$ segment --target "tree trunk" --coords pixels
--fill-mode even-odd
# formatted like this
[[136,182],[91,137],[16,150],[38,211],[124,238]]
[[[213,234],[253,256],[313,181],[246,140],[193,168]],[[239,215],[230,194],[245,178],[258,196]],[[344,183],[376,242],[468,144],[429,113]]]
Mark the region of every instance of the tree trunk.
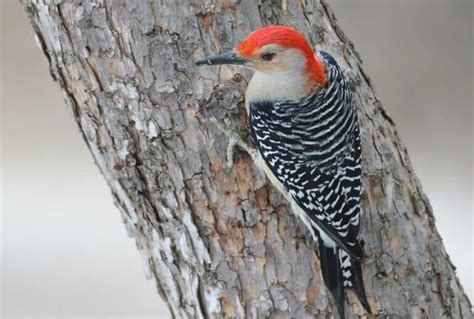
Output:
[[[67,103],[80,130],[111,190],[129,234],[134,238],[147,266],[148,276],[156,279],[158,290],[174,317],[184,318],[245,317],[251,318],[326,317],[336,312],[332,299],[323,284],[314,245],[303,227],[293,215],[284,199],[266,180],[247,154],[242,152],[236,155],[234,166],[228,174],[224,169],[227,137],[210,119],[215,118],[248,139],[248,127],[243,99],[250,73],[234,67],[195,68],[193,61],[204,56],[229,50],[254,29],[270,24],[291,25],[306,35],[317,48],[330,52],[347,72],[358,107],[363,145],[364,189],[361,228],[367,256],[362,265],[369,301],[375,314],[395,318],[472,318],[471,306],[460,284],[435,226],[432,209],[418,181],[392,121],[376,96],[370,80],[361,67],[361,59],[339,27],[327,4],[319,0],[289,1],[170,0],[140,1],[101,0],[85,1],[22,0],[34,28],[38,41],[48,60],[52,76],[61,86]],[[352,292],[347,292],[348,317],[366,314]]]

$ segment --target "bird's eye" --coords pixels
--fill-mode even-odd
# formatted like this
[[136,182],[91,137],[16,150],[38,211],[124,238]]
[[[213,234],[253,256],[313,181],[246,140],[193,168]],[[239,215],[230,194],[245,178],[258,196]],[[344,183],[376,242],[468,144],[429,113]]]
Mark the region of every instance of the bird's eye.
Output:
[[261,55],[261,59],[265,61],[270,61],[274,58],[275,54],[276,53],[269,52],[267,53],[265,53]]

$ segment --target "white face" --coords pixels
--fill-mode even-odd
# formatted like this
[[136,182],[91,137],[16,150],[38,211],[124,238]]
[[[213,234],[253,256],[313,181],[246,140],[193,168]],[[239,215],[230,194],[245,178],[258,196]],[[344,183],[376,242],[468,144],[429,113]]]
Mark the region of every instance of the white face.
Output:
[[306,58],[302,52],[297,49],[291,48],[286,48],[273,44],[264,46],[260,49],[255,51],[251,57],[247,58],[249,61],[244,65],[256,71],[248,86],[246,94],[246,102],[283,99],[297,99],[305,96],[310,93],[312,88],[306,71]]
[[291,48],[287,48],[274,44],[269,44],[257,50],[248,58],[249,62],[245,64],[248,67],[260,72],[264,72],[269,74],[274,73],[305,73],[306,58],[299,50]]

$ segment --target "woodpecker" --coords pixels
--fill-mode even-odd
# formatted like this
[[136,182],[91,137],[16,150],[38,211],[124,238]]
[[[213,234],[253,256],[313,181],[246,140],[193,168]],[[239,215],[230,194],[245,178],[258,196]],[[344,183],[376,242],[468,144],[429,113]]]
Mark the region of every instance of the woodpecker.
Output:
[[196,62],[197,66],[206,65],[237,64],[255,70],[246,90],[245,102],[250,124],[251,137],[259,152],[261,164],[269,180],[291,203],[292,210],[309,230],[314,240],[318,242],[321,270],[325,284],[335,299],[340,317],[344,318],[344,288],[353,288],[366,312],[371,313],[364,286],[360,262],[364,255],[359,239],[360,206],[362,189],[361,174],[361,148],[359,127],[355,104],[343,72],[333,57],[327,53],[320,51],[315,52],[305,38],[293,28],[273,25],[258,29],[252,33],[231,51]]

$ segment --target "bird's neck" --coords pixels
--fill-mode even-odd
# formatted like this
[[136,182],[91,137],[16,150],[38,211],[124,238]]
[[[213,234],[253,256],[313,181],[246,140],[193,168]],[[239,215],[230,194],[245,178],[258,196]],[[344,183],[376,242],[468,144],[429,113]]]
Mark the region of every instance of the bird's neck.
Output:
[[288,100],[297,100],[303,98],[312,92],[314,85],[311,85],[306,74],[302,72],[293,72],[295,73],[285,72],[276,74],[275,72],[269,73],[258,71],[256,71],[248,85],[246,93],[246,104],[248,105],[254,102],[271,101]]

